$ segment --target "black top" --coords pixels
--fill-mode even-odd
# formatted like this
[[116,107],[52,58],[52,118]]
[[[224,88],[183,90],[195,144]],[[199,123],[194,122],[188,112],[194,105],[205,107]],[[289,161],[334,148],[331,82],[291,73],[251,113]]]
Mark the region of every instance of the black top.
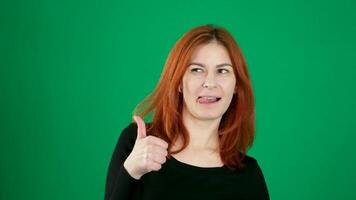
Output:
[[265,200],[269,199],[269,195],[263,174],[256,160],[252,157],[246,155],[243,162],[246,166],[242,169],[234,171],[230,171],[226,166],[218,167],[201,167],[195,166],[179,161],[172,156],[166,160],[159,171],[152,171],[141,176],[141,179],[137,180],[130,176],[123,166],[124,162],[133,149],[137,135],[137,123],[130,123],[122,132],[119,138],[112,156],[107,175],[105,196],[105,200],[157,200],[164,199],[177,200],[188,199],[221,200],[245,200]]

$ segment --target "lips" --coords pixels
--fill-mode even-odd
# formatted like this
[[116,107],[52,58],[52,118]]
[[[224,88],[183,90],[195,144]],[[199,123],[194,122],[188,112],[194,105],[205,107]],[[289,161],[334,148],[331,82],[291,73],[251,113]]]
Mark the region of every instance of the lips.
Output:
[[205,104],[215,103],[219,101],[221,98],[222,97],[212,96],[199,96],[197,100],[198,103]]

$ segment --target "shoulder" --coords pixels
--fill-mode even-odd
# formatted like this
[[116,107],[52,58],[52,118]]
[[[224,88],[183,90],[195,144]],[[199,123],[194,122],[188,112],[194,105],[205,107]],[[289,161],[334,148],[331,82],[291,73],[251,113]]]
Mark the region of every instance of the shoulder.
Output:
[[121,152],[130,153],[133,148],[137,135],[137,124],[132,122],[128,124],[121,129],[121,132],[118,138],[116,146],[116,150],[117,152]]
[[[131,122],[125,126],[121,131],[121,134],[120,134],[118,143],[129,145],[129,146],[133,146],[135,142],[137,135],[137,129],[138,127],[136,123],[135,122]],[[146,130],[151,124],[151,123],[147,123],[146,126]]]
[[261,168],[256,158],[249,156],[246,155],[244,159],[243,158],[243,162],[245,165],[245,176],[248,184],[247,185],[251,187],[255,191],[259,191],[253,193],[253,199],[269,199],[269,195],[267,185]]
[[133,122],[130,123],[124,127],[121,131],[120,138],[124,138],[128,140],[134,140],[136,139],[137,131],[137,124]]
[[260,170],[259,164],[256,158],[250,155],[245,155],[244,160],[243,158],[242,163],[243,165],[245,170],[252,171]]
[[251,156],[245,155],[245,157],[242,162],[244,165],[244,173],[248,176],[249,176],[251,181],[254,180],[260,182],[264,182],[264,176],[261,168],[257,159]]
[[249,155],[245,155],[244,160],[243,158],[242,163],[246,164],[247,165],[252,165],[257,164],[257,161],[255,157],[254,159],[254,157]]

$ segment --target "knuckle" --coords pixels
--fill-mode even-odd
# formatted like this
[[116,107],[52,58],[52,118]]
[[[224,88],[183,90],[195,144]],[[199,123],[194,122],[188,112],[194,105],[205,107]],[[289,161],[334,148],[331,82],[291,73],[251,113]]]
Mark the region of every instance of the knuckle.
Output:
[[161,167],[161,165],[154,163],[156,164],[152,165],[152,170],[154,171],[158,171]]
[[154,146],[152,144],[148,144],[147,147],[147,148],[149,151],[153,151],[154,150]]
[[150,141],[148,137],[149,137],[149,136],[145,138],[144,143],[146,145],[150,144]]
[[150,135],[150,136],[145,137],[147,138],[147,142],[152,143],[153,139],[153,136]]
[[157,170],[161,169],[162,165],[158,165],[157,168]]
[[166,158],[164,157],[161,158],[161,163],[165,163],[166,162]]
[[166,142],[164,142],[165,146],[165,148],[168,148],[169,144]]
[[153,160],[152,162],[151,160],[148,164],[148,168],[149,170],[153,170],[155,167]]

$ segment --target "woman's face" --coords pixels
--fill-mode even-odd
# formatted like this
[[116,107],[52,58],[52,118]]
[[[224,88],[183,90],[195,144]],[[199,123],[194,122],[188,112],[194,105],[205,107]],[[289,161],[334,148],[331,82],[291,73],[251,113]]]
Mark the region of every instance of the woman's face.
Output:
[[201,45],[197,47],[192,56],[191,60],[183,77],[182,82],[184,104],[183,107],[183,115],[187,114],[194,118],[202,120],[212,120],[221,118],[228,108],[231,102],[235,90],[236,78],[234,73],[229,55],[225,47],[215,41],[210,43]]

